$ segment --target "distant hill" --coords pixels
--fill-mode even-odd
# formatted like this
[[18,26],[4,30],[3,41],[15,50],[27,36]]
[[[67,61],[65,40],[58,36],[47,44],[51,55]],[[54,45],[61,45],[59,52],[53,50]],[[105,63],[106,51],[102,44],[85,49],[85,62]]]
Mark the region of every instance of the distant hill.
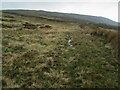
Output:
[[72,21],[84,23],[84,22],[87,23],[94,23],[98,24],[101,23],[110,25],[117,26],[118,24],[118,23],[109,19],[102,17],[95,16],[85,15],[74,14],[66,13],[51,12],[40,10],[3,10],[3,12],[11,13],[23,15],[29,16],[40,17],[48,17],[53,18],[57,19],[55,18],[63,20]]

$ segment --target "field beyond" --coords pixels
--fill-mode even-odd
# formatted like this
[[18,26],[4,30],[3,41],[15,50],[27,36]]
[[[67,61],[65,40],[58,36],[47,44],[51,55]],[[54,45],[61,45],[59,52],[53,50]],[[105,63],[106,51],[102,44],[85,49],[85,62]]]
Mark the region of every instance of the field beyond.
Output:
[[[3,13],[3,15],[0,19],[2,20],[2,30],[3,34],[2,41],[2,50],[3,54],[2,63],[2,74],[3,88],[118,88],[118,61],[115,52],[114,48],[103,37],[99,37],[95,35],[88,33],[81,33],[84,32],[88,32],[99,29],[94,26],[89,25],[85,25],[81,23],[70,22],[57,20],[55,18],[43,17],[45,18],[31,17],[25,16],[6,13]],[[106,29],[103,28],[101,29],[108,30],[110,29]]]

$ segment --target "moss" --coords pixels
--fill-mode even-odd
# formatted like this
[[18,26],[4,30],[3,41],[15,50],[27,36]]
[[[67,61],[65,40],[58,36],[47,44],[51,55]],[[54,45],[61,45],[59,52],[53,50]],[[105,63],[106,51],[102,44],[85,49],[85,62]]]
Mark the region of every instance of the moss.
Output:
[[7,52],[14,52],[24,50],[24,48],[20,46],[17,46],[13,47],[4,47],[3,46],[2,51],[6,53]]

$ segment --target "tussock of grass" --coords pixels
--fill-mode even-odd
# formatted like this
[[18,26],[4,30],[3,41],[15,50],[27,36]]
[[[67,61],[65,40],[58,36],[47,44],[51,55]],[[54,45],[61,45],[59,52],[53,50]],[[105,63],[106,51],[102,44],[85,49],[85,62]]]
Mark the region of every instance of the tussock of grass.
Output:
[[87,33],[91,33],[89,34],[94,35],[100,36],[105,38],[108,43],[111,43],[111,46],[114,48],[116,56],[119,57],[120,56],[119,53],[120,55],[119,50],[119,46],[118,48],[119,44],[119,40],[118,42],[119,39],[118,34],[119,36],[119,32],[114,30],[110,30],[99,28],[98,30],[94,30]]

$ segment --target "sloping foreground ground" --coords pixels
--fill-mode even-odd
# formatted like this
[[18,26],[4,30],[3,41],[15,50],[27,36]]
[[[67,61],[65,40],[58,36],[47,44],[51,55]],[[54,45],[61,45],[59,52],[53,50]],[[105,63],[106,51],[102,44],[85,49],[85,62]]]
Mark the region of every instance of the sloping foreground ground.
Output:
[[[80,28],[80,24],[76,23],[69,22],[65,22],[51,21],[37,18],[33,17],[27,17],[23,16],[4,13],[3,14],[3,18],[1,18],[3,27],[3,39],[2,37],[3,43],[3,60],[2,58],[3,72],[3,87],[6,88],[23,88],[21,87],[32,88],[76,88],[80,87],[89,88],[97,87],[102,88],[117,88],[118,86],[118,62],[116,57],[114,53],[115,52],[111,45],[104,40],[104,38],[88,34],[83,34],[79,32],[84,31],[89,31],[94,29],[86,25],[84,28]],[[31,24],[31,26],[27,26],[27,24]],[[70,43],[67,41],[71,41]]]

